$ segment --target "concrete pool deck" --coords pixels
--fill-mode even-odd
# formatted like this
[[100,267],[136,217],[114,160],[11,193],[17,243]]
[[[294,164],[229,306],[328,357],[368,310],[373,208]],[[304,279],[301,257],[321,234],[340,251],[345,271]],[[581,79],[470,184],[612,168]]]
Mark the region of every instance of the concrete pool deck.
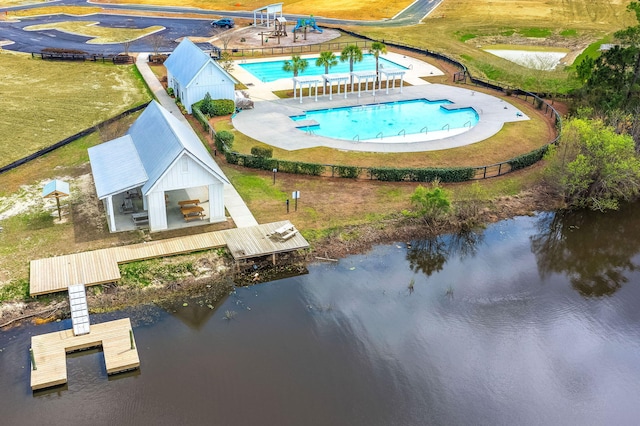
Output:
[[[323,146],[343,150],[369,152],[420,152],[446,149],[464,146],[486,140],[502,129],[504,123],[530,120],[525,114],[515,106],[494,96],[459,87],[437,84],[430,84],[419,78],[423,70],[407,70],[411,77],[411,84],[419,83],[409,87],[390,89],[387,95],[384,90],[376,92],[375,96],[370,92],[359,94],[349,92],[347,96],[334,94],[331,101],[328,96],[319,96],[316,102],[314,97],[304,97],[302,103],[297,99],[268,99],[262,96],[262,90],[276,90],[269,87],[261,88],[263,82],[256,85],[257,93],[250,88],[249,92],[254,102],[254,109],[244,110],[234,116],[233,121],[234,128],[252,138],[270,145],[287,150],[304,149]],[[433,140],[420,140],[419,136],[411,135],[380,139],[374,142],[352,141],[352,135],[345,136],[350,140],[335,139],[316,135],[297,128],[301,123],[292,121],[289,117],[302,114],[307,110],[324,109],[417,99],[435,100],[448,99],[458,107],[473,107],[479,115],[479,123],[466,132],[446,137],[446,133],[440,133],[441,139]],[[287,88],[292,88],[292,79],[286,79]],[[264,86],[271,86],[277,83],[282,85],[282,79]],[[404,80],[409,81],[408,75]]]

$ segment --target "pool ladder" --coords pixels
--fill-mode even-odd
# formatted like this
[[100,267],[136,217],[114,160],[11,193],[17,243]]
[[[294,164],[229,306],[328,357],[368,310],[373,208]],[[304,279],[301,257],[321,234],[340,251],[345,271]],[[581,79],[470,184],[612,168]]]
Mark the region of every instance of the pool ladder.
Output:
[[376,135],[376,140],[379,136],[381,138],[379,139],[383,139],[383,133],[382,131],[380,132]]
[[406,132],[405,129],[402,129],[399,133],[398,131],[398,135],[399,137],[402,133],[402,136],[406,136]]
[[360,140],[359,134],[355,135],[352,139],[352,141],[356,141],[359,142]]
[[426,135],[428,132],[428,128],[429,127],[425,126],[420,130],[419,134],[420,133],[422,133],[424,131]]
[[449,123],[448,123],[446,124],[442,127],[442,131],[443,130],[446,128],[448,132],[450,129]]

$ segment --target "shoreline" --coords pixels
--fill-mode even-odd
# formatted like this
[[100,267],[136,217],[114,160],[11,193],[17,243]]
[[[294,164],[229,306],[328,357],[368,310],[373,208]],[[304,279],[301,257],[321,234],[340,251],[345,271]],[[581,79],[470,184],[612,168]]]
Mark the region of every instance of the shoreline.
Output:
[[[268,260],[256,260],[236,268],[228,256],[210,252],[183,255],[180,259],[200,265],[195,272],[176,278],[172,276],[154,277],[153,284],[143,288],[128,285],[110,284],[87,287],[87,296],[90,313],[105,313],[147,304],[158,304],[205,296],[208,304],[215,305],[226,297],[235,287],[252,285],[306,273],[307,264],[324,261],[338,261],[350,255],[365,253],[376,245],[432,238],[437,236],[481,229],[490,224],[520,216],[531,215],[544,211],[553,211],[561,208],[559,202],[548,195],[543,187],[536,187],[513,196],[503,197],[488,202],[471,220],[460,220],[454,217],[427,227],[423,221],[399,216],[381,221],[347,227],[338,232],[315,242],[309,252],[293,253],[283,258],[280,265],[273,267]],[[29,323],[35,325],[69,318],[68,298],[64,291],[47,297],[45,302],[38,299],[3,303],[0,307],[0,331]],[[340,236],[353,233],[357,238],[345,239]],[[172,262],[166,258],[161,263]]]

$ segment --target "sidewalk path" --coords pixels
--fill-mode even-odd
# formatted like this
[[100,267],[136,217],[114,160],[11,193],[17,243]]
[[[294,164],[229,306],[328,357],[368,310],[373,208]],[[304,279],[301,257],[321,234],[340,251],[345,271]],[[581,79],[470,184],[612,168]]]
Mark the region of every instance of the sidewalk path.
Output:
[[[149,53],[142,52],[137,55],[136,66],[160,104],[182,122],[190,129],[192,129],[190,124],[183,115],[173,99],[167,93],[156,76],[151,70],[148,64],[148,59]],[[237,227],[246,227],[259,225],[258,223],[234,187],[229,184],[225,184],[224,189],[224,205]]]

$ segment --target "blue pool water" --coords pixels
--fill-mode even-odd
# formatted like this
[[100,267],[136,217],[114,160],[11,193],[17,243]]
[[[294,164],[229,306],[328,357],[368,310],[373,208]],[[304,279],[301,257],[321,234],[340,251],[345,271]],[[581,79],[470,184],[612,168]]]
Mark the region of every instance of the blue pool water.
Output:
[[447,110],[441,106],[452,103],[446,100],[431,101],[424,99],[413,100],[384,103],[352,107],[346,107],[308,111],[304,114],[290,117],[293,121],[313,120],[319,124],[301,126],[300,130],[311,131],[317,135],[346,140],[371,140],[418,134],[429,134],[457,129],[471,128],[477,124],[479,117],[475,110],[469,107],[452,110]]
[[[271,82],[280,79],[293,77],[293,73],[283,71],[285,60],[280,61],[258,62],[240,64],[240,67],[248,71],[263,82]],[[354,71],[358,71],[375,70],[375,57],[371,54],[363,54],[363,61],[354,63]],[[308,58],[308,66],[303,73],[299,73],[299,76],[313,76],[325,74],[324,66],[315,66],[316,58]],[[349,73],[349,61],[341,62],[338,56],[338,65],[329,68],[329,73]],[[396,63],[380,57],[378,62],[382,67],[408,69]]]

